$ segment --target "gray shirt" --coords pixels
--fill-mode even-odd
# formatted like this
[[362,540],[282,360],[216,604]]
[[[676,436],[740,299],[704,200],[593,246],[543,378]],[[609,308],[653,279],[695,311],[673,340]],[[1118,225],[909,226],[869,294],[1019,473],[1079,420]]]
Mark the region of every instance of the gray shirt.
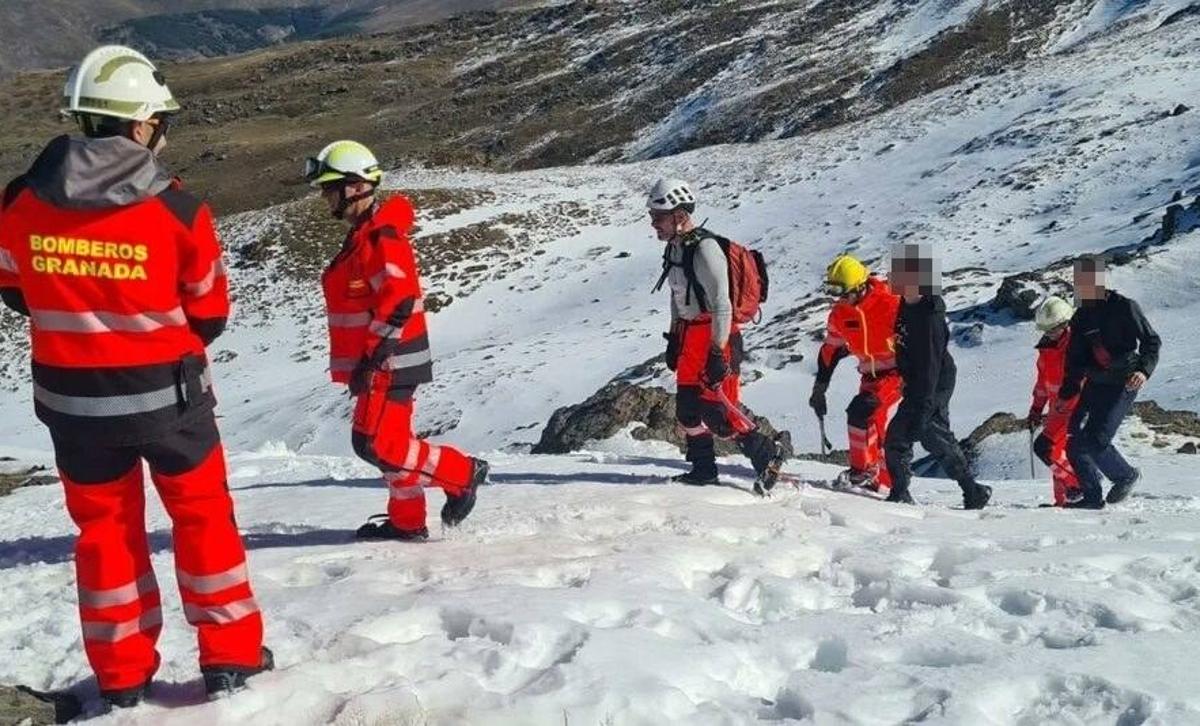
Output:
[[703,313],[695,289],[689,291],[688,280],[683,267],[684,251],[685,246],[697,245],[694,260],[694,268],[696,281],[702,289],[712,320],[712,335],[713,345],[723,347],[727,344],[732,328],[732,305],[729,288],[727,259],[718,242],[709,234],[699,229],[699,234],[685,235],[683,240],[676,239],[668,243],[667,256],[671,264],[667,279],[671,292],[672,320],[697,320]]

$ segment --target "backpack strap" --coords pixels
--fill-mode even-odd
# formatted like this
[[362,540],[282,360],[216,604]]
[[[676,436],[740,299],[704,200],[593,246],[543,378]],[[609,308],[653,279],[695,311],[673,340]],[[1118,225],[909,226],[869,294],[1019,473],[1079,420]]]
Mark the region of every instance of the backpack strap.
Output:
[[662,267],[662,272],[656,284],[651,292],[657,294],[662,288],[668,278],[670,269],[675,264],[670,261],[670,246],[666,245],[664,249]]

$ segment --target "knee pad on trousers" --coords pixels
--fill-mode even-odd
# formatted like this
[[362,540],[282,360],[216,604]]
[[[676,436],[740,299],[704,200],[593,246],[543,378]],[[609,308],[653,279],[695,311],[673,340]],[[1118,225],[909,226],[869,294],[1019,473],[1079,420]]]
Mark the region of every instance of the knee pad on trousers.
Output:
[[357,431],[352,431],[352,447],[358,457],[375,466],[380,466],[380,462],[375,451],[373,438],[367,435]]
[[1041,462],[1048,466],[1052,466],[1053,462],[1051,455],[1054,443],[1051,439],[1043,434],[1038,436],[1034,441],[1033,448],[1035,454]]
[[870,392],[861,392],[852,399],[846,410],[848,424],[853,427],[861,429],[866,429],[880,404],[878,397]]
[[676,396],[676,418],[681,425],[687,428],[693,428],[699,426],[703,421],[701,395],[701,388],[694,386],[679,386]]

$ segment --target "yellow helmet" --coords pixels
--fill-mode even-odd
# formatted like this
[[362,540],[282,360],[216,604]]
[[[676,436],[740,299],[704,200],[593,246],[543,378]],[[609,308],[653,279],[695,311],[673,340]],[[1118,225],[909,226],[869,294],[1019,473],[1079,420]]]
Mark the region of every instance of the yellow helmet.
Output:
[[311,157],[306,160],[305,177],[311,186],[317,187],[326,183],[351,178],[364,180],[377,184],[382,180],[383,172],[374,154],[363,144],[350,140],[339,140],[329,144],[320,151],[316,157]]
[[831,292],[837,295],[843,295],[858,289],[867,283],[870,276],[870,273],[866,266],[854,257],[848,254],[840,254],[829,265],[826,272],[826,285]]

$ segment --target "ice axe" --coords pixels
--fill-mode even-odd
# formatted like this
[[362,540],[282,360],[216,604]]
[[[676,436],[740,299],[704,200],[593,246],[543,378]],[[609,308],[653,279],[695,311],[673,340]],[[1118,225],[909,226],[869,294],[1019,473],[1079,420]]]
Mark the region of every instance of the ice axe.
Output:
[[740,436],[751,432],[757,429],[757,425],[745,413],[741,408],[732,402],[721,388],[717,388],[714,392],[717,399],[725,408],[728,414],[734,429]]

